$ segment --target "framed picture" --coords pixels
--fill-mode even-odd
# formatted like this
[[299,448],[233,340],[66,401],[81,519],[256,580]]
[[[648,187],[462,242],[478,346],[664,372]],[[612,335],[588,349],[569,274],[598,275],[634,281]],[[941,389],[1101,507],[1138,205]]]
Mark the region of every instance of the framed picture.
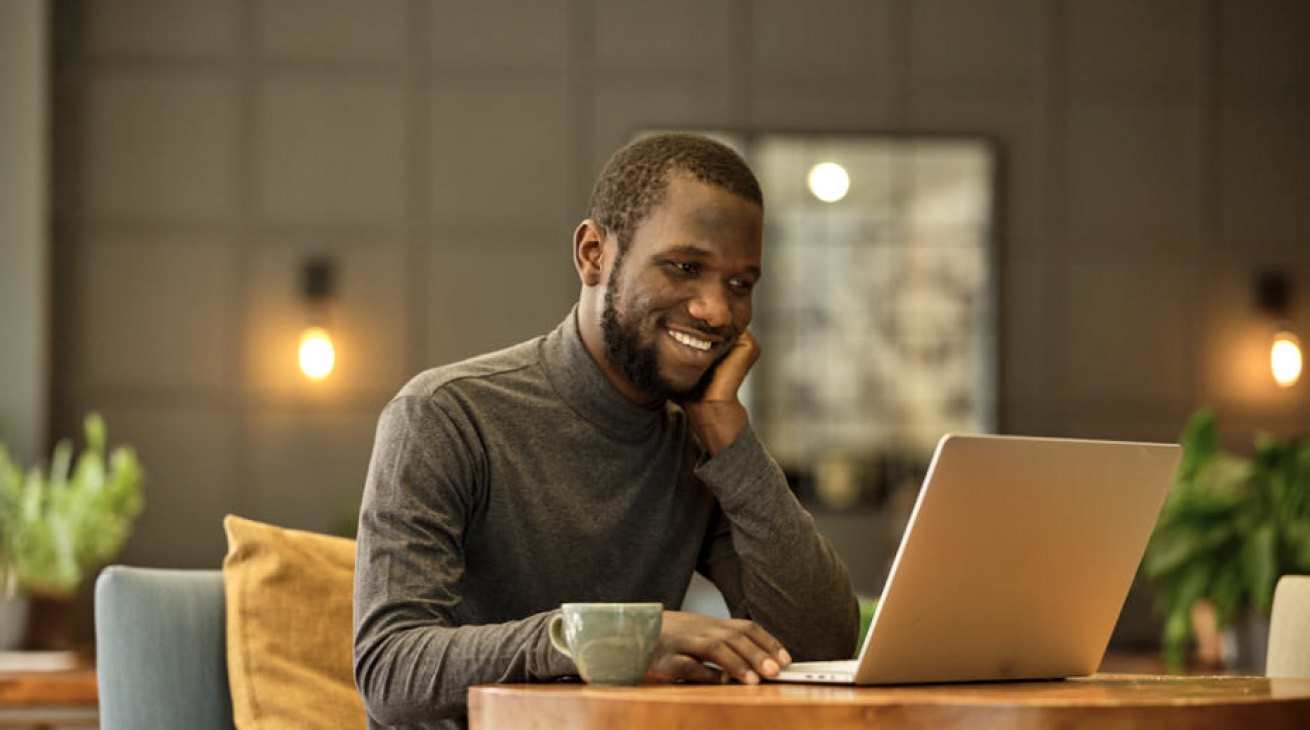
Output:
[[756,291],[753,329],[765,351],[748,380],[744,395],[756,431],[787,472],[796,491],[811,509],[847,510],[881,506],[896,489],[918,488],[939,437],[948,432],[992,432],[997,426],[997,366],[996,197],[998,164],[995,146],[983,137],[928,135],[747,133],[706,132],[739,150],[755,170],[765,195],[764,276]]

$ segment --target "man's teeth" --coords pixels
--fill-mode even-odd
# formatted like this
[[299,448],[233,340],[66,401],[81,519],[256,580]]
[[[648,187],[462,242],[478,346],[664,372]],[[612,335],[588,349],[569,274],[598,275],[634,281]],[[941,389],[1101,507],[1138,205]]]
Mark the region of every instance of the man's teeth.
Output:
[[692,337],[684,333],[675,331],[670,331],[670,335],[678,342],[689,347],[703,351],[707,351],[711,349],[713,343]]

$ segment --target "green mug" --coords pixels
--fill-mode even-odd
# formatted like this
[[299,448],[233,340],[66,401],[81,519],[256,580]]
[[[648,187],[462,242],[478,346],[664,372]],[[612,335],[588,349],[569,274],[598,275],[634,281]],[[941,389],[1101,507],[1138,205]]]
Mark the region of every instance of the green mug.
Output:
[[653,658],[661,631],[663,607],[662,603],[565,603],[549,625],[550,639],[555,648],[573,659],[582,678],[588,683],[606,685],[635,685],[644,676]]

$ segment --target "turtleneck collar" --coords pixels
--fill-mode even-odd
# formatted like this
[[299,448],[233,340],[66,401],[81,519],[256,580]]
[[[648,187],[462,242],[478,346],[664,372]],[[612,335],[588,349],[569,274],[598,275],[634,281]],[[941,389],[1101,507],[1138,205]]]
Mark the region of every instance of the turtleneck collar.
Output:
[[612,384],[587,350],[578,329],[576,304],[564,321],[544,339],[541,348],[542,362],[547,376],[555,389],[568,405],[580,416],[601,428],[621,436],[636,438],[646,436],[661,420],[667,406],[667,401],[659,401],[645,406],[632,403]]

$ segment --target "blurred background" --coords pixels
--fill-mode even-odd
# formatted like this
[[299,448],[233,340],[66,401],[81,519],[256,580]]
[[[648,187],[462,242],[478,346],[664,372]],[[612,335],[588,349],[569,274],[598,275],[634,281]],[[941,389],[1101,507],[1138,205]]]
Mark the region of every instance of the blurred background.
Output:
[[[569,258],[573,226],[584,216],[592,180],[609,153],[645,128],[804,133],[974,135],[995,151],[993,427],[1003,433],[1170,441],[1201,404],[1216,408],[1225,444],[1242,450],[1260,430],[1291,436],[1310,425],[1306,380],[1280,388],[1269,374],[1270,314],[1258,305],[1256,278],[1273,270],[1287,282],[1286,321],[1310,332],[1310,5],[1298,0],[688,0],[18,0],[0,6],[0,437],[23,462],[44,459],[56,438],[79,435],[84,412],[103,413],[112,443],[132,443],[147,474],[146,505],[120,561],[139,565],[217,567],[226,548],[219,520],[227,512],[317,532],[350,529],[382,406],[412,373],[547,332],[570,310],[579,286]],[[816,510],[820,526],[848,557],[862,593],[877,593],[897,527],[882,512]],[[336,367],[321,381],[304,376],[296,358],[303,329],[325,323],[335,343]],[[326,289],[305,282],[312,261],[330,262]]]

